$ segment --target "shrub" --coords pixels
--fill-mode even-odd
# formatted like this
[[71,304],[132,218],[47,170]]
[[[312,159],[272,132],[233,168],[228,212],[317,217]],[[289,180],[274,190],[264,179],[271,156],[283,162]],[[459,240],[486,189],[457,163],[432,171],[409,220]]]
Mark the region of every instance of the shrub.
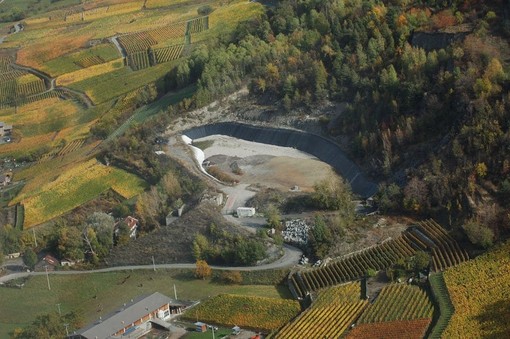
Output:
[[198,14],[204,16],[209,14],[213,12],[213,8],[209,5],[202,5],[204,6],[200,6],[197,10]]
[[238,271],[226,271],[221,274],[221,280],[226,283],[229,284],[241,284],[243,280],[243,278],[240,272]]

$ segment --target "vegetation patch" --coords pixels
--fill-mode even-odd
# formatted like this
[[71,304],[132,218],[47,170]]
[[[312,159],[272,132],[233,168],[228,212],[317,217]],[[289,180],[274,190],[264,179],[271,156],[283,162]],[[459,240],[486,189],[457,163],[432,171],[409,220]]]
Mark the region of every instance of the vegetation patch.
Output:
[[430,319],[419,319],[415,320],[406,320],[383,322],[364,324],[358,324],[346,336],[347,339],[364,338],[370,338],[391,339],[400,337],[410,339],[419,339],[423,338],[430,323]]
[[291,322],[281,328],[273,338],[294,338],[298,337],[307,338],[338,338],[363,311],[369,301],[360,299],[360,283],[350,283],[345,285],[333,287],[321,290],[312,305]]
[[433,311],[433,307],[426,293],[417,286],[398,284],[392,284],[382,289],[375,302],[369,306],[359,319],[357,323],[368,323],[385,322],[399,320],[406,320],[425,319],[431,320]]
[[440,338],[447,327],[450,320],[455,311],[449,295],[448,290],[446,286],[442,272],[429,275],[429,281],[433,295],[438,306],[436,313],[437,314],[434,320],[435,322],[432,328],[430,333],[430,337],[435,338]]
[[286,300],[263,297],[251,297],[227,294],[222,294],[206,301],[186,312],[183,318],[194,321],[197,319],[205,322],[228,326],[236,326],[247,327],[269,332],[276,329],[289,321],[298,314],[300,310],[300,306],[298,302],[293,300]]
[[176,287],[178,299],[187,300],[198,300],[223,293],[253,296],[263,296],[281,300],[280,288],[273,286],[221,285],[205,280],[198,280],[192,277],[192,270],[159,270],[155,271],[151,270],[68,275],[49,275],[51,290],[47,290],[46,276],[38,276],[32,277],[27,281],[22,289],[0,288],[0,338],[9,338],[9,332],[18,327],[23,328],[35,319],[37,315],[56,311],[56,304],[60,303],[62,314],[74,311],[81,314],[84,326],[90,323],[121,307],[123,303],[144,294],[149,294],[157,291],[170,297],[174,297],[174,283]]
[[57,85],[62,86],[66,86],[73,83],[81,81],[113,71],[124,67],[123,59],[117,59],[112,61],[95,65],[62,75],[57,78]]
[[25,208],[25,228],[27,228],[42,223],[73,209],[88,201],[93,199],[103,192],[111,188],[117,191],[122,195],[129,198],[141,192],[145,189],[146,185],[144,181],[131,174],[119,169],[113,167],[105,166],[93,159],[82,163],[70,169],[53,181],[45,184],[37,191],[30,194],[22,194],[15,199],[12,203],[21,202]]
[[460,335],[466,337],[487,337],[502,338],[507,336],[510,331],[510,320],[509,316],[510,302],[510,286],[508,282],[510,278],[510,241],[475,259],[444,271],[444,277],[455,311],[444,333],[444,337],[455,337]]

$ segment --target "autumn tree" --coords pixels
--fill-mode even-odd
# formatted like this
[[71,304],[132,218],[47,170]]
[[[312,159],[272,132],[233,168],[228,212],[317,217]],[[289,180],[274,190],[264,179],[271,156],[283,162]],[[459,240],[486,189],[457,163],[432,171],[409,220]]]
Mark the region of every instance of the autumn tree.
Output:
[[196,267],[195,274],[196,278],[204,280],[210,277],[212,273],[212,270],[205,260],[197,260],[196,263]]
[[243,279],[243,278],[240,271],[224,271],[221,275],[221,280],[228,284],[236,284],[238,285],[242,283]]
[[353,213],[352,198],[350,187],[344,180],[335,176],[331,176],[314,184],[314,192],[312,195],[312,199],[319,208],[330,210],[337,210],[349,215]]
[[84,254],[83,239],[81,231],[78,228],[70,226],[60,226],[57,230],[57,249],[58,253],[61,258],[67,258],[73,260],[80,260],[84,259]]

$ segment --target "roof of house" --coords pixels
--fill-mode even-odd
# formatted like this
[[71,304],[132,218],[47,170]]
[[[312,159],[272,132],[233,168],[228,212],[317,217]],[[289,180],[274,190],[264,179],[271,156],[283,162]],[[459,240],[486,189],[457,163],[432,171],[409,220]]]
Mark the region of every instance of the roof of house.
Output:
[[131,216],[127,216],[125,219],[125,221],[129,228],[131,229],[137,225],[138,221],[137,219]]
[[152,293],[154,294],[139,297],[115,312],[110,314],[103,319],[96,322],[84,328],[79,330],[71,336],[80,335],[86,338],[107,338],[113,335],[119,331],[166,304],[175,303],[172,299],[158,292]]
[[58,266],[59,265],[59,261],[54,257],[48,254],[41,260],[43,260],[47,263],[54,266]]

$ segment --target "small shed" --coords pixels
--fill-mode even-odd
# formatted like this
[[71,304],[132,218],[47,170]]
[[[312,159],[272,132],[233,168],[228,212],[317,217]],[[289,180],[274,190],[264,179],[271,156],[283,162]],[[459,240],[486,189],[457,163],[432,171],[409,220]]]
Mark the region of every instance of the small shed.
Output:
[[238,207],[237,210],[237,215],[239,218],[246,217],[251,217],[255,215],[255,208],[251,207]]
[[198,332],[206,332],[207,330],[207,325],[205,323],[201,322],[198,322],[194,323],[195,327],[195,331]]

